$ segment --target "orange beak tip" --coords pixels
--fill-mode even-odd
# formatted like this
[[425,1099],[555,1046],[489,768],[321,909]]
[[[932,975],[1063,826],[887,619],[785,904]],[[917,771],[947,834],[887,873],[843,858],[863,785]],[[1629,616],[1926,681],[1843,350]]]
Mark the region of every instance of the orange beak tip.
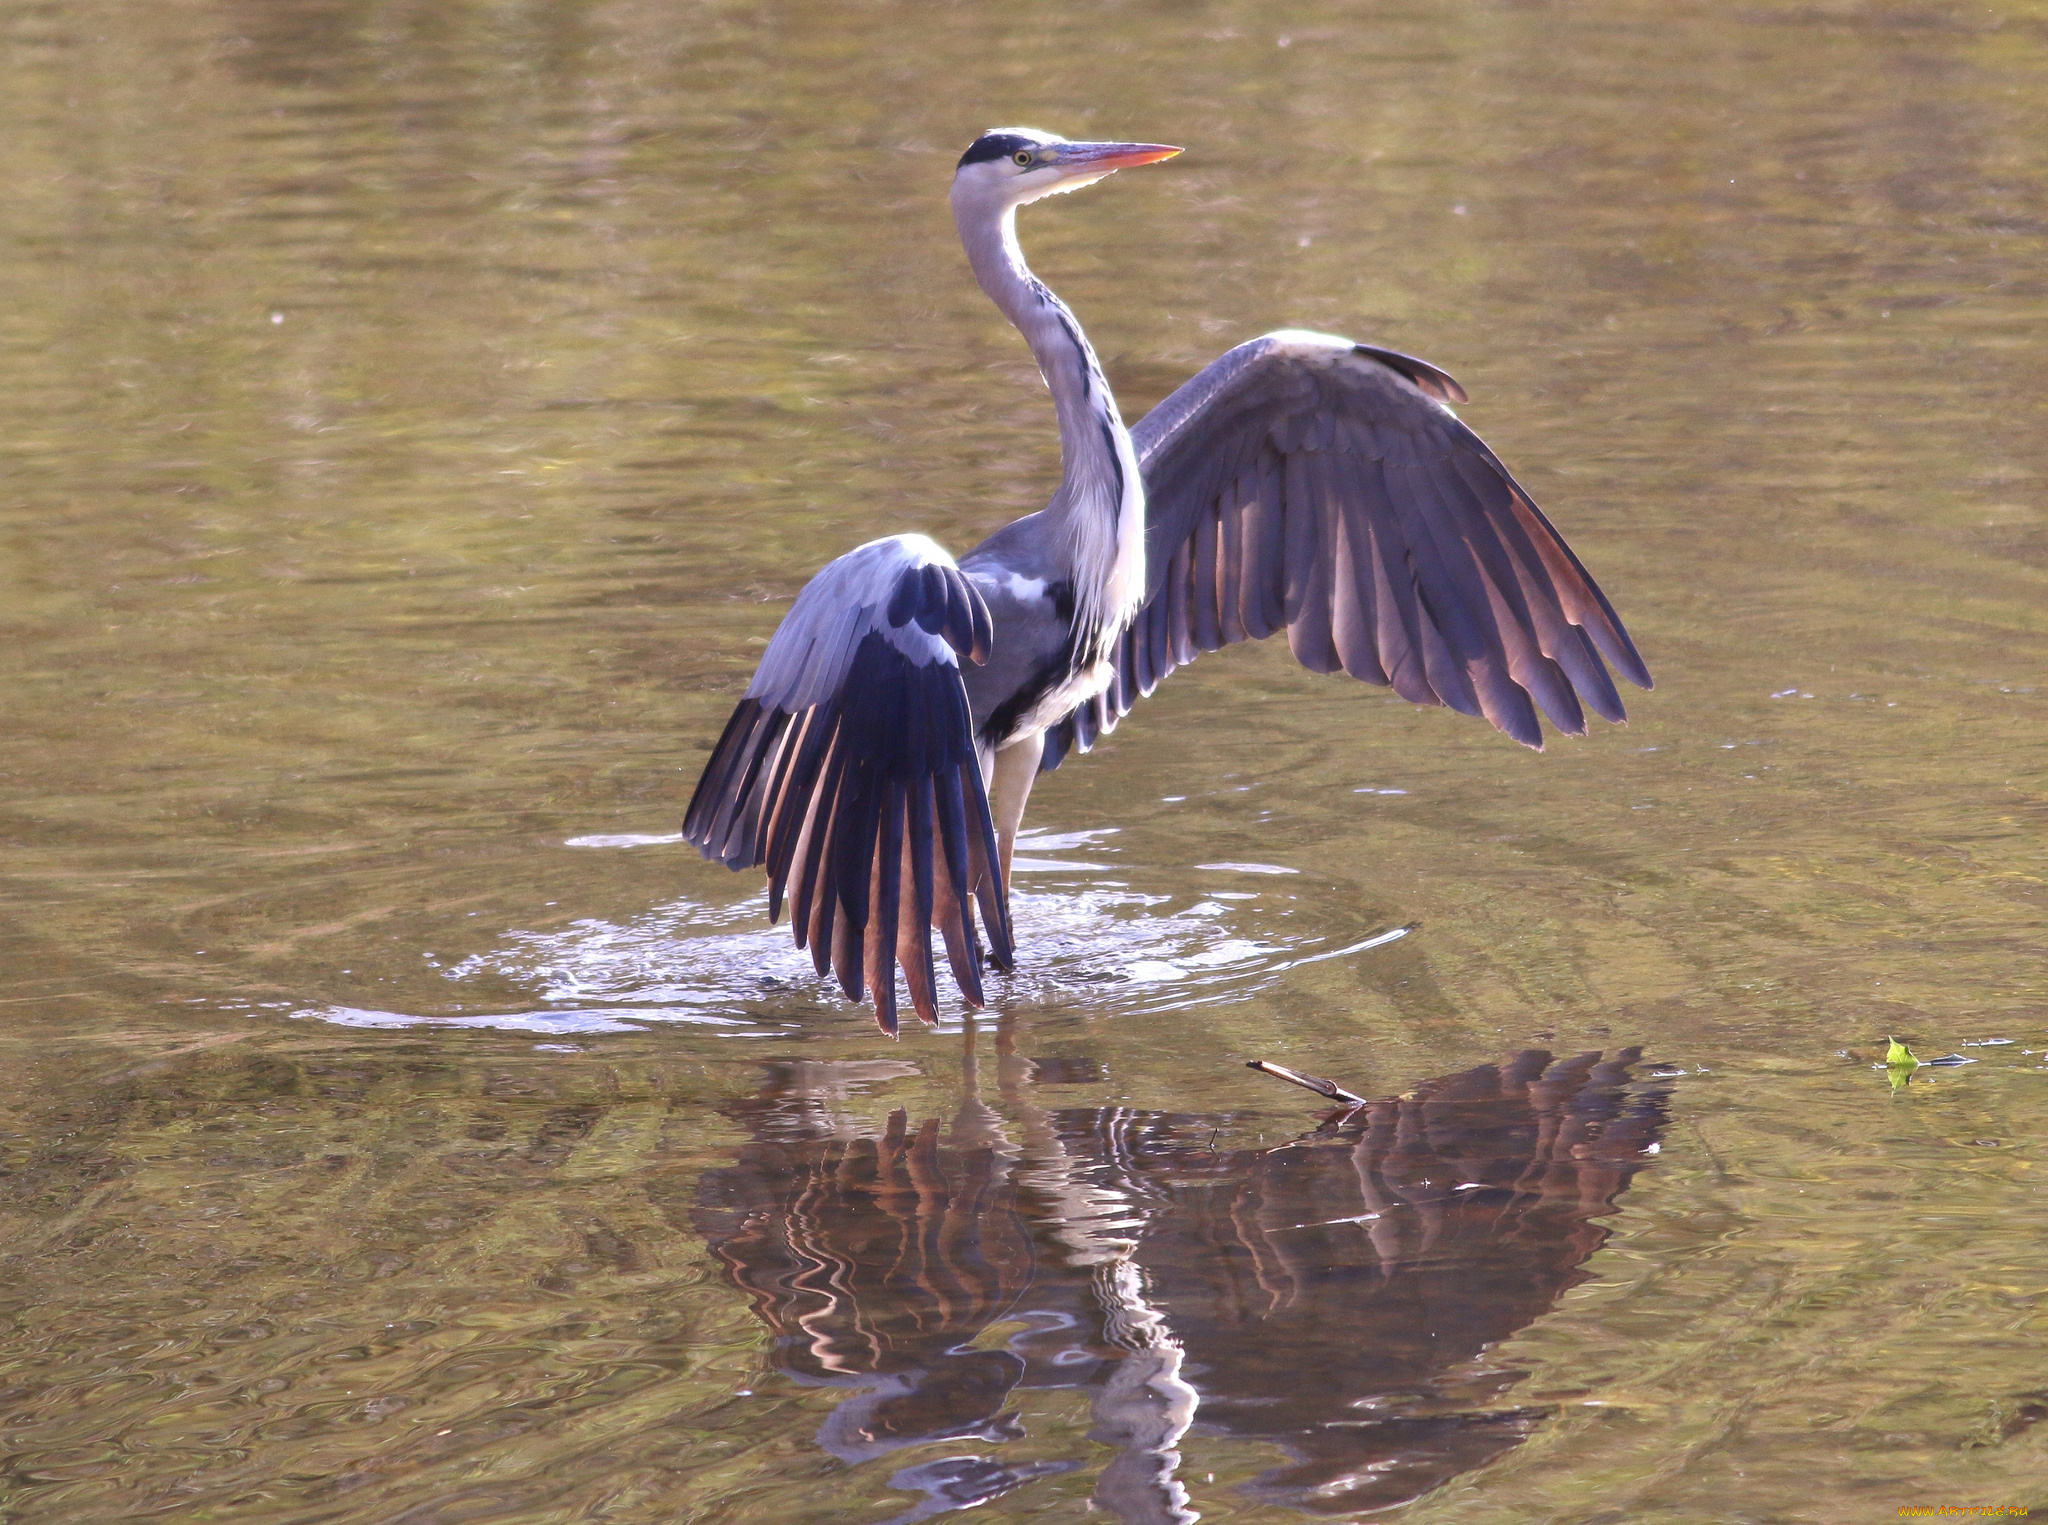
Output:
[[1153,144],[1118,143],[1097,145],[1075,145],[1081,150],[1072,155],[1072,166],[1077,172],[1100,173],[1152,164],[1174,157],[1184,151],[1180,146]]

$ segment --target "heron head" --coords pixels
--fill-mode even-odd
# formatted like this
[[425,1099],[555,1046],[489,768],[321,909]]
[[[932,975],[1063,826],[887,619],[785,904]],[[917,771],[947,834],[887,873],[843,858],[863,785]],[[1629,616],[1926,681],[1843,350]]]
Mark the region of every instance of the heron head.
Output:
[[1035,129],[1012,127],[987,130],[968,147],[958,164],[953,190],[956,204],[964,197],[1000,210],[1092,184],[1119,169],[1159,162],[1183,151],[1175,146],[1122,142],[1078,142]]

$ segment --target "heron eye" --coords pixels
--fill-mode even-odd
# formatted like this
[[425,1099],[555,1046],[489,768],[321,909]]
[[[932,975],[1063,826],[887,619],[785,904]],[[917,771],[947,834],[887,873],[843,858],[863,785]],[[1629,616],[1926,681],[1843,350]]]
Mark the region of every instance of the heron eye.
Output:
[[1028,166],[1032,161],[1032,156],[1030,152],[1025,150],[1018,150],[1013,157],[1015,163],[1020,166]]

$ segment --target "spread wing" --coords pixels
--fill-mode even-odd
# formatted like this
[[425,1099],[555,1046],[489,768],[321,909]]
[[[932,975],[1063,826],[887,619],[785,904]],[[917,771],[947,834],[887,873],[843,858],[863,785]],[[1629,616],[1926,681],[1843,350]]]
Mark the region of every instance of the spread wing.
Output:
[[1540,710],[1561,733],[1584,734],[1582,704],[1616,723],[1626,714],[1603,660],[1647,690],[1652,678],[1609,602],[1558,533],[1490,450],[1445,404],[1466,398],[1453,378],[1420,360],[1327,335],[1283,330],[1231,349],[1155,408],[1132,431],[1148,494],[1148,600],[1121,643],[1110,690],[1063,723],[1055,743],[1086,748],[1174,669],[1204,651],[1285,630],[1297,659],[1317,673],[1341,670],[1412,700],[1483,716],[1516,741],[1541,749]]
[[686,814],[683,833],[708,857],[735,869],[767,866],[772,920],[789,898],[796,944],[810,949],[819,973],[834,972],[850,1001],[871,990],[882,1030],[896,1032],[895,970],[900,963],[916,1011],[929,1023],[937,1020],[930,930],[941,931],[954,977],[970,1004],[982,1005],[981,953],[972,906],[979,899],[995,965],[1010,968],[1012,940],[999,876],[994,830],[974,745],[960,659],[986,662],[993,637],[987,606],[944,550],[921,535],[871,541],[830,564],[804,588],[772,638],[762,663],[711,755]]

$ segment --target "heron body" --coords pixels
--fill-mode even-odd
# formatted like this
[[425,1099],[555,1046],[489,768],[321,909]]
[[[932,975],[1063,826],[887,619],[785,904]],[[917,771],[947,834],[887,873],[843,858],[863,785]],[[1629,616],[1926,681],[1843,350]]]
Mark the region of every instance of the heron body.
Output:
[[921,1017],[937,1020],[933,929],[966,1001],[984,1004],[982,933],[998,970],[1013,965],[1007,896],[1011,848],[1036,774],[1091,746],[1166,675],[1201,652],[1283,631],[1303,665],[1391,687],[1404,698],[1482,716],[1524,745],[1542,746],[1539,710],[1563,733],[1584,734],[1583,706],[1614,722],[1625,716],[1606,664],[1646,689],[1651,677],[1604,594],[1506,468],[1447,406],[1466,397],[1449,375],[1412,357],[1315,332],[1280,330],[1227,351],[1129,430],[1078,320],[1026,265],[1015,232],[1018,206],[1179,152],[1160,145],[1073,142],[1032,129],[995,129],[976,140],[958,163],[950,201],[977,282],[1030,345],[1056,406],[1063,475],[1046,508],[1003,527],[957,561],[921,534],[875,539],[832,562],[797,597],[707,764],[685,819],[685,833],[710,859],[768,870],[771,918],[789,904],[796,940],[854,1001],[872,993],[880,1026],[895,1032],[897,968]]

